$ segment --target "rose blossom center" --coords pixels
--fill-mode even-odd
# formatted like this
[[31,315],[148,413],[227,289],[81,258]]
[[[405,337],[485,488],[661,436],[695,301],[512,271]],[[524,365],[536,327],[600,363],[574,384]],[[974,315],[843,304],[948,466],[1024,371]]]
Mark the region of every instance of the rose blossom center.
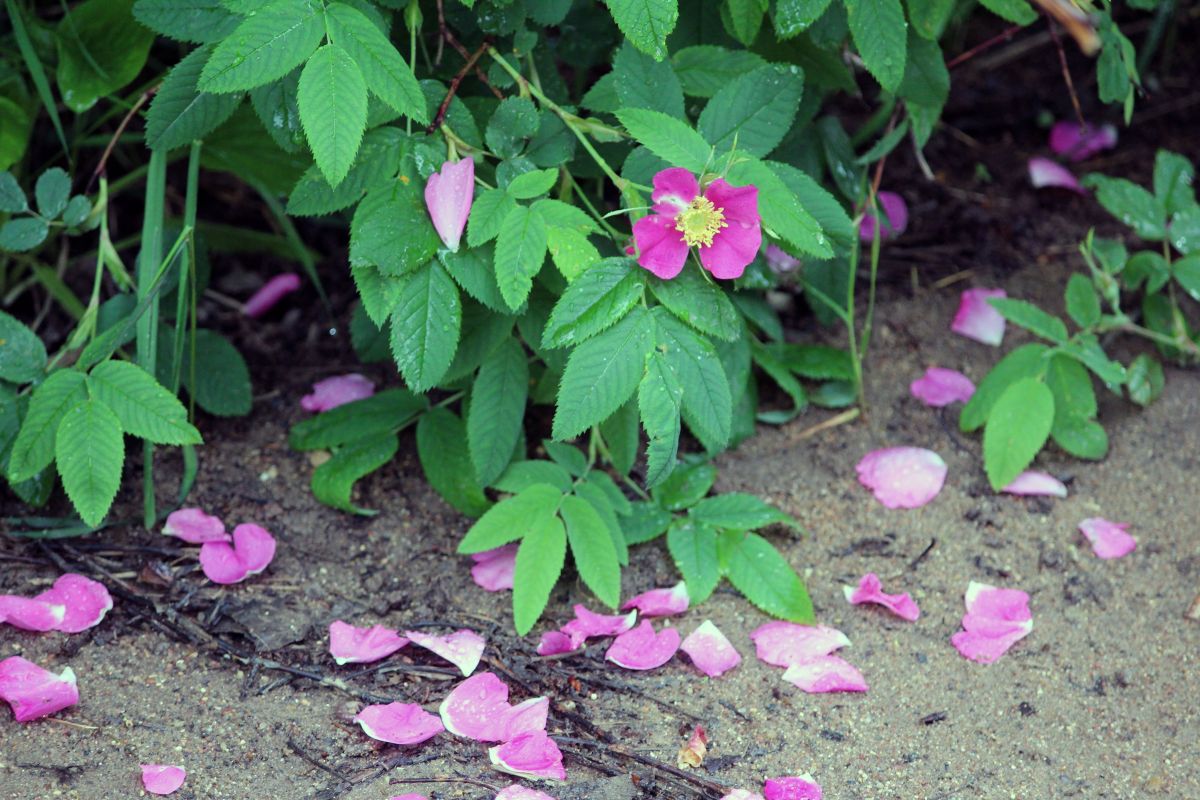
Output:
[[700,246],[707,247],[712,245],[715,235],[723,228],[727,226],[722,210],[715,207],[711,201],[702,196],[698,196],[676,218],[676,230],[682,233],[685,242],[689,247]]

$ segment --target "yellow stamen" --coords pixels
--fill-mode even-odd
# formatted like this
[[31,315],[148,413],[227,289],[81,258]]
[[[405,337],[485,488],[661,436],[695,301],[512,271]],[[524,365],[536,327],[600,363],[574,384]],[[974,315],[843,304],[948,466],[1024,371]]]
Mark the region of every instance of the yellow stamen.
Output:
[[684,241],[690,247],[700,246],[707,247],[712,246],[715,235],[723,228],[727,226],[722,210],[716,208],[712,202],[703,196],[698,196],[676,218],[676,230],[683,234]]

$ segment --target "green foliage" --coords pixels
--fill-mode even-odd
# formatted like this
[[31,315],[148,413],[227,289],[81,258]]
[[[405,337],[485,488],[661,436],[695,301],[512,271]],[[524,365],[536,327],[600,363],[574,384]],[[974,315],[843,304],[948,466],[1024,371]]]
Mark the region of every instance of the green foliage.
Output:
[[134,80],[145,64],[154,34],[135,20],[132,13],[133,0],[88,0],[71,8],[58,24],[54,36],[58,51],[57,82],[62,100],[72,111],[83,112],[95,105],[100,98],[118,91]]
[[357,63],[346,50],[336,44],[326,44],[318,49],[306,62],[298,83],[298,104],[301,122],[316,163],[331,186],[336,187],[344,179],[355,159],[367,121],[367,83]]

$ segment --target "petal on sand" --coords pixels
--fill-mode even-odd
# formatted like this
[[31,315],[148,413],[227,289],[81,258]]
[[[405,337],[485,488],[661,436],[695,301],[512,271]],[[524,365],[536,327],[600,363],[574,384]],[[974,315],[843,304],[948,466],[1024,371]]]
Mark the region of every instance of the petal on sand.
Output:
[[79,699],[75,676],[70,667],[65,667],[60,675],[56,675],[19,656],[14,656],[0,661],[0,698],[11,706],[16,721],[21,723],[31,721],[51,714],[78,703]]
[[6,623],[22,630],[43,632],[57,629],[66,616],[66,607],[16,595],[0,595],[0,623]]
[[1102,559],[1111,559],[1123,557],[1134,551],[1137,545],[1136,539],[1128,533],[1129,523],[1117,523],[1099,517],[1086,519],[1079,524],[1079,529],[1091,543],[1095,555]]
[[186,772],[183,767],[171,765],[147,764],[140,765],[143,785],[147,792],[156,795],[169,795],[178,790],[183,784],[186,778]]
[[566,773],[562,763],[562,755],[557,745],[542,731],[532,731],[520,734],[511,740],[489,749],[489,757],[493,765],[500,771],[530,779],[566,781]]
[[436,636],[414,631],[406,631],[405,635],[415,644],[431,651],[457,667],[464,676],[470,676],[478,665],[487,641],[475,631],[464,629],[445,636]]
[[862,674],[853,666],[840,657],[832,655],[824,655],[792,662],[783,674],[782,679],[809,693],[854,692],[864,692],[868,690],[868,686]]
[[364,708],[354,717],[354,721],[359,724],[367,735],[376,740],[401,745],[411,745],[423,742],[435,736],[443,730],[442,722],[437,716],[427,712],[418,705],[395,702],[388,704],[370,705]]
[[371,663],[385,658],[405,646],[409,640],[399,635],[398,632],[381,625],[375,625],[368,628],[353,626],[341,620],[336,620],[329,626],[330,652],[337,664],[342,665],[349,663]]
[[822,787],[814,781],[811,775],[805,774],[801,776],[793,776],[768,779],[764,786],[765,800],[822,800]]
[[953,635],[950,641],[963,657],[981,663],[990,664],[997,660],[1015,643],[1029,634],[1033,626],[1028,594],[1020,590],[998,588],[972,581],[969,585],[965,595],[966,614],[962,621],[963,630]]
[[351,373],[328,378],[313,384],[311,393],[302,397],[300,404],[303,409],[310,412],[324,412],[345,404],[373,396],[375,392],[375,383],[368,378],[358,373]]
[[64,617],[54,629],[67,633],[78,633],[97,625],[113,607],[113,601],[111,595],[103,584],[78,574],[68,573],[57,578],[52,588],[38,595],[34,599],[56,607],[60,606],[65,609]]
[[181,508],[169,514],[163,528],[163,534],[175,537],[192,544],[202,544],[212,541],[228,542],[232,539],[227,532],[224,523],[217,517],[206,513],[198,508]]
[[893,447],[873,451],[865,455],[856,466],[859,482],[871,490],[879,501],[888,508],[915,508],[925,505],[935,498],[943,487],[947,472],[947,465],[938,454],[930,450],[914,447]]
[[1068,491],[1066,486],[1056,478],[1043,471],[1028,470],[1018,475],[1014,480],[1001,490],[1006,493],[1025,496],[1053,496],[1063,498],[1067,497]]
[[857,587],[843,586],[843,590],[846,598],[850,603],[856,605],[868,603],[882,605],[897,616],[908,621],[916,621],[921,614],[916,603],[908,593],[896,594],[888,594],[882,591],[881,581],[875,573],[867,573],[861,578]]
[[643,617],[655,617],[676,615],[684,612],[688,609],[690,601],[685,582],[680,582],[673,587],[656,589],[645,592],[632,598],[622,605],[622,610],[637,609]]
[[965,604],[967,613],[981,618],[1007,622],[1025,622],[1033,619],[1029,606],[1029,595],[1023,590],[999,588],[978,582],[971,581],[965,594]]
[[575,618],[561,627],[561,632],[569,637],[574,649],[581,646],[588,638],[616,636],[630,630],[636,622],[638,612],[634,611],[621,615],[605,615],[592,612],[582,605],[576,603],[574,610]]
[[751,639],[755,642],[757,657],[767,664],[784,667],[816,657],[827,655],[850,644],[850,640],[840,631],[824,625],[808,626],[790,622],[774,621],[761,626],[751,633]]
[[202,545],[199,558],[204,574],[216,584],[234,584],[263,571],[273,559],[276,548],[276,541],[270,533],[256,524],[246,523],[237,526],[234,531],[232,544],[224,542],[208,542]]
[[606,654],[605,658],[621,667],[632,670],[647,670],[659,667],[671,659],[680,646],[680,636],[675,628],[666,628],[656,634],[649,620],[643,620],[637,627],[616,637]]
[[[461,682],[444,699],[439,709],[442,722],[446,729],[453,734],[483,742],[499,742],[507,740],[510,717],[513,711],[508,702],[509,686],[492,673],[484,671]],[[544,728],[545,719],[543,715],[541,728]]]
[[501,790],[495,797],[494,800],[556,800],[555,798],[543,792],[517,784],[513,784]]
[[711,677],[716,677],[737,666],[741,661],[741,656],[722,632],[710,620],[706,620],[682,641],[680,649],[690,657],[694,665],[702,672]]
[[910,386],[911,394],[931,407],[943,407],[952,403],[969,401],[975,392],[975,386],[972,381],[960,372],[954,370],[937,367],[929,367],[922,377],[913,382]]
[[513,588],[516,555],[519,544],[514,543],[481,553],[476,553],[471,556],[475,563],[471,570],[472,579],[479,586],[488,591],[494,592]]
[[1003,339],[1006,325],[1004,317],[987,300],[1008,297],[1004,289],[975,288],[963,291],[960,298],[960,304],[951,325],[951,330],[960,335],[991,346],[999,346]]
[[1088,194],[1074,174],[1057,162],[1047,158],[1039,157],[1029,158],[1027,167],[1031,185],[1036,188],[1062,188],[1083,195]]

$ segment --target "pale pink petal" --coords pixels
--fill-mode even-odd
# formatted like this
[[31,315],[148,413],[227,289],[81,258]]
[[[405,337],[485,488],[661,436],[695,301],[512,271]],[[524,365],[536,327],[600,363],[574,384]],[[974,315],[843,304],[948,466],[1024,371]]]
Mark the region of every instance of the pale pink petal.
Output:
[[1032,631],[1033,623],[1029,605],[1029,595],[1021,590],[998,588],[972,581],[969,585],[965,595],[966,614],[962,619],[963,630],[953,635],[950,640],[961,655],[973,661],[988,664],[993,663],[1013,645]]
[[822,800],[822,789],[809,774],[775,778],[766,780],[764,787],[765,800]]
[[938,454],[927,449],[912,447],[892,447],[873,451],[864,456],[856,466],[859,481],[873,492],[876,498],[888,508],[915,508],[925,505],[935,498],[943,487],[948,467]]
[[972,381],[960,372],[940,367],[929,367],[922,377],[913,382],[910,386],[911,394],[931,407],[943,407],[952,403],[969,401],[975,392],[975,386]]
[[349,663],[371,663],[387,657],[405,646],[409,641],[394,630],[381,625],[375,625],[368,628],[353,626],[341,620],[336,620],[329,625],[330,652],[337,664],[342,665]]
[[261,317],[271,310],[283,297],[299,289],[301,285],[301,277],[295,273],[286,273],[271,277],[243,306],[243,313],[247,316],[253,318]]
[[660,214],[651,214],[635,221],[633,228],[633,235],[638,254],[637,263],[663,280],[673,279],[679,274],[687,260],[688,248],[681,232],[676,229],[674,219]]
[[448,661],[460,670],[464,676],[470,676],[478,665],[487,641],[475,631],[464,629],[445,636],[437,636],[415,631],[406,631],[405,635],[415,644],[429,650]]
[[643,620],[637,627],[616,637],[606,653],[606,659],[624,668],[634,670],[647,670],[659,667],[671,659],[680,646],[680,637],[678,631],[673,628],[665,628],[656,635],[650,620]]
[[1049,138],[1049,147],[1055,154],[1065,156],[1072,161],[1082,161],[1104,150],[1114,148],[1118,140],[1118,133],[1116,127],[1110,124],[1081,126],[1078,122],[1060,121],[1052,127]]
[[454,252],[458,250],[473,202],[474,184],[474,161],[468,157],[456,162],[445,162],[440,173],[436,172],[428,178],[424,192],[426,205],[434,226],[445,245]]
[[663,588],[651,590],[635,596],[622,605],[622,610],[637,609],[643,617],[656,617],[677,615],[687,611],[690,601],[685,582],[681,581],[671,588]]
[[509,687],[493,673],[483,672],[468,678],[459,684],[448,694],[439,707],[439,713],[445,729],[456,735],[484,742],[497,742],[506,740],[507,718],[511,710],[508,701]]
[[955,633],[951,638],[952,644],[961,655],[970,660],[986,664],[994,663],[1016,642],[1028,635],[1028,631],[1017,625],[1012,625],[1001,631],[993,631],[986,633],[974,630],[965,630]]
[[716,677],[737,666],[741,661],[741,656],[722,632],[710,620],[706,620],[682,641],[680,649],[687,654],[698,669],[709,677]]
[[178,790],[184,783],[186,776],[186,772],[183,767],[171,765],[145,764],[140,765],[142,775],[142,783],[147,792],[156,795],[169,795]]
[[823,625],[810,626],[781,621],[773,621],[762,625],[750,634],[756,646],[757,657],[764,662],[776,666],[787,667],[796,662],[828,654],[850,644],[850,640],[839,630]]
[[198,508],[181,508],[169,514],[163,528],[163,534],[175,537],[192,544],[202,544],[212,541],[228,542],[232,539],[227,532],[224,523],[217,517],[206,513]]
[[1001,313],[988,303],[989,299],[1007,297],[1005,290],[999,289],[976,288],[962,291],[960,305],[952,322],[951,330],[963,336],[988,345],[997,346],[1001,343],[1005,330],[1005,320]]
[[421,743],[435,736],[443,730],[442,722],[437,716],[427,712],[418,705],[394,702],[389,704],[370,705],[362,709],[354,718],[367,735],[377,740],[400,745],[409,745]]
[[530,779],[566,781],[566,773],[562,763],[562,755],[557,745],[541,730],[522,733],[507,742],[489,749],[489,757],[493,765],[500,771]]
[[[892,192],[882,191],[877,194],[877,201],[884,214],[886,222],[879,231],[879,238],[884,241],[902,233],[906,230],[909,218],[907,204],[901,196]],[[860,240],[867,242],[873,241],[876,235],[877,221],[876,214],[873,209],[867,209],[860,222],[859,229]]]
[[789,665],[782,677],[786,681],[809,693],[854,692],[866,692],[868,688],[865,679],[857,669],[840,657],[832,655],[823,655],[796,661]]
[[652,200],[656,212],[673,219],[678,213],[686,208],[699,193],[699,187],[695,176],[687,169],[675,167],[659,171],[653,178]]
[[786,274],[792,272],[801,266],[801,261],[783,250],[774,244],[769,244],[765,250],[765,259],[769,268],[777,274]]
[[253,523],[244,523],[234,528],[232,544],[221,542],[208,542],[202,545],[199,558],[203,572],[213,582],[221,584],[232,584],[240,582],[249,576],[261,573],[269,565],[275,554],[276,542],[273,536],[263,528]]
[[373,396],[375,392],[375,383],[357,372],[328,378],[313,384],[313,392],[301,398],[300,404],[303,409],[310,412],[324,412],[345,404]]
[[70,667],[65,667],[60,675],[56,675],[19,656],[14,656],[0,661],[0,698],[11,706],[16,722],[23,723],[47,716],[80,702],[75,676]]
[[543,792],[517,784],[512,784],[496,794],[494,800],[555,800],[557,799]]
[[1062,498],[1067,497],[1068,491],[1066,486],[1056,478],[1042,471],[1027,470],[1019,474],[1015,479],[1001,490],[1006,493],[1027,496],[1054,496]]
[[544,632],[537,648],[537,653],[542,656],[551,656],[576,650],[580,646],[573,643],[571,637],[557,630]]
[[578,648],[589,638],[615,636],[630,630],[636,622],[637,611],[622,615],[603,615],[592,612],[582,605],[576,604],[574,608],[575,618],[559,629],[571,639],[572,650]]
[[883,593],[880,579],[873,573],[867,573],[861,578],[857,587],[843,586],[843,590],[846,598],[853,605],[868,603],[882,605],[897,616],[908,621],[916,621],[920,615],[919,608],[909,593],[895,594]]
[[485,590],[494,592],[513,588],[516,555],[519,544],[515,543],[481,553],[471,555],[475,563],[471,570],[471,575],[474,582]]
[[67,609],[64,605],[55,605],[41,600],[13,595],[0,595],[0,623],[6,623],[21,630],[43,632],[57,629],[65,618]]
[[528,699],[510,708],[506,715],[505,731],[504,740],[510,740],[521,734],[536,731],[544,731],[547,725],[549,709],[549,698],[542,696]]
[[1033,619],[1029,606],[1029,595],[1023,590],[998,588],[980,582],[970,581],[964,597],[967,613],[982,618],[1008,622],[1024,622]]
[[741,789],[734,789],[721,797],[720,800],[766,800],[761,794]]
[[1069,170],[1051,159],[1040,157],[1035,157],[1028,160],[1028,172],[1031,185],[1036,188],[1062,188],[1083,195],[1087,194],[1086,190]]
[[69,573],[61,576],[56,580],[52,588],[36,596],[35,600],[65,608],[64,617],[54,629],[67,633],[77,633],[97,625],[113,607],[113,600],[107,589],[103,584],[78,574]]
[[1079,529],[1091,543],[1096,556],[1102,559],[1113,559],[1123,557],[1134,551],[1137,544],[1136,539],[1128,533],[1129,523],[1117,523],[1099,517],[1086,519],[1079,524]]

